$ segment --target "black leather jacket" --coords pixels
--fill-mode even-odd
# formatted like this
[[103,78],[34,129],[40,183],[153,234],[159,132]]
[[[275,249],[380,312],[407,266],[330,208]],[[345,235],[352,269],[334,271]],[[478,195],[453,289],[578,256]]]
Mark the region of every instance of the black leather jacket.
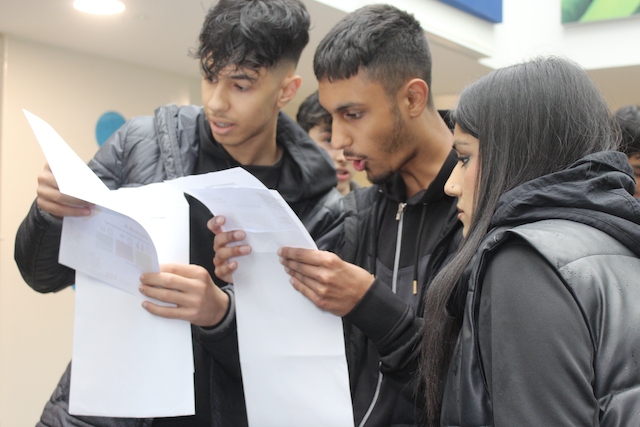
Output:
[[[534,180],[504,195],[493,218],[494,229],[484,240],[463,276],[463,281],[468,284],[463,324],[450,366],[444,393],[441,426],[467,426],[520,425],[558,425],[560,418],[563,425],[626,426],[640,423],[640,280],[640,205],[633,197],[633,181],[624,154],[609,152],[588,156],[566,170]],[[517,406],[515,412],[522,414],[535,404],[514,396],[503,396],[508,390],[496,389],[495,377],[491,386],[491,372],[513,381],[523,382],[526,373],[495,365],[495,350],[483,336],[483,308],[487,302],[483,300],[483,286],[498,287],[484,280],[488,265],[515,240],[531,248],[543,261],[542,268],[551,271],[569,302],[574,318],[565,319],[580,325],[585,334],[571,337],[572,342],[561,343],[557,354],[567,355],[551,364],[530,364],[526,370],[544,369],[545,380],[537,385],[537,390],[526,390],[534,385],[517,385],[516,389],[543,396],[540,401],[549,403],[544,410],[531,411],[525,421],[499,421],[494,415],[508,413],[505,408],[496,406],[494,400]],[[538,340],[537,347],[548,353],[555,343],[540,338],[546,334],[557,335],[558,330],[550,330],[546,319],[533,316],[534,321],[521,331],[522,340]],[[545,375],[553,369],[573,372],[570,382],[583,384],[582,392],[566,396],[569,384],[555,384],[567,377]],[[504,277],[506,281],[518,282],[523,265],[502,265],[501,270],[511,272]],[[575,347],[585,350],[578,357],[588,362],[581,365],[574,363]],[[553,305],[554,301],[531,301],[530,304]],[[501,340],[499,334],[492,330],[493,340]],[[576,406],[582,407],[582,414],[574,412]],[[524,357],[513,354],[501,357]],[[526,283],[537,283],[535,278]],[[517,344],[507,348],[519,348]]]
[[[193,174],[196,167],[200,148],[198,125],[203,116],[202,107],[167,105],[157,109],[154,116],[136,117],[125,124],[105,143],[88,165],[110,189],[138,186]],[[279,113],[276,140],[288,155],[287,170],[282,170],[277,189],[291,206],[320,247],[324,249],[332,248],[338,235],[342,219],[341,194],[335,189],[336,181],[335,170],[328,155],[313,142],[304,131],[285,114]],[[34,202],[29,213],[20,226],[16,236],[15,259],[25,281],[37,292],[56,292],[74,283],[75,271],[57,263],[62,221],[40,210]],[[194,327],[194,354],[197,374],[196,383],[196,413],[198,425],[241,425],[246,423],[243,412],[233,411],[223,398],[210,395],[213,382],[225,381],[234,382],[233,378],[225,376],[221,369],[212,362],[198,340],[200,328]],[[91,417],[74,418],[67,413],[69,376],[66,372],[42,415],[41,425],[83,425],[81,418],[95,426],[149,426],[152,420],[134,420]],[[219,158],[211,171],[230,168],[229,159]],[[231,415],[219,415],[218,411],[228,414],[231,409]],[[238,392],[242,394],[241,381]],[[208,376],[201,384],[202,376]]]

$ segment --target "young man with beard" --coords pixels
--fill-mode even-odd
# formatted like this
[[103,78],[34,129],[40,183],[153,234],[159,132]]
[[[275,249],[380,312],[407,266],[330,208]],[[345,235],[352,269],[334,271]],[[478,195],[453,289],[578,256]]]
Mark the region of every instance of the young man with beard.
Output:
[[[351,192],[344,201],[358,207],[347,219],[337,253],[290,248],[280,249],[281,261],[290,275],[293,286],[321,309],[343,317],[355,421],[358,426],[415,426],[420,417],[415,404],[421,404],[414,381],[420,349],[424,296],[431,278],[457,246],[460,236],[455,199],[446,195],[443,187],[457,161],[452,145],[452,132],[434,106],[431,90],[431,56],[424,32],[413,16],[388,5],[371,5],[350,13],[331,30],[319,45],[314,58],[314,69],[319,82],[320,103],[332,116],[332,146],[345,152],[357,170],[364,171],[375,186]],[[246,245],[226,246],[242,238],[242,232],[229,232],[216,235],[216,275],[229,278],[238,265],[231,258],[251,249]],[[223,218],[218,218],[209,225],[216,231]]]
[[[310,19],[305,7],[299,0],[222,0],[207,13],[201,32],[196,56],[201,63],[203,107],[171,105],[160,107],[153,117],[136,117],[121,127],[101,148],[88,165],[110,187],[137,186],[188,175],[205,173],[240,166],[258,177],[267,187],[278,190],[298,215],[320,247],[333,248],[332,231],[341,220],[340,195],[336,188],[336,174],[330,159],[297,124],[280,111],[296,94],[302,81],[295,71],[302,50],[308,42]],[[157,316],[187,320],[193,324],[196,395],[196,416],[149,420],[86,417],[74,417],[68,413],[69,368],[46,406],[39,425],[50,426],[86,425],[103,426],[231,426],[246,425],[241,378],[228,370],[211,354],[211,348],[220,349],[210,336],[214,332],[236,323],[232,288],[213,274],[213,236],[205,226],[212,215],[202,204],[190,198],[190,265],[163,265],[160,273],[143,275],[140,290],[145,295],[177,306],[161,306],[145,301],[144,309]],[[74,283],[74,271],[57,263],[63,216],[90,216],[92,207],[85,202],[61,194],[50,170],[47,166],[39,177],[38,196],[17,234],[15,257],[25,281],[38,292],[56,292]]]

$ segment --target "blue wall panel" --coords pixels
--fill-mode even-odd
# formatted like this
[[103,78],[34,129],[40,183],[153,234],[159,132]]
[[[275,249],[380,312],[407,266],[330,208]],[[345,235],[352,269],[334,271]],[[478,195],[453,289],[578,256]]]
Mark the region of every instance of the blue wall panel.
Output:
[[457,8],[478,17],[494,23],[502,23],[502,0],[440,0],[442,2]]

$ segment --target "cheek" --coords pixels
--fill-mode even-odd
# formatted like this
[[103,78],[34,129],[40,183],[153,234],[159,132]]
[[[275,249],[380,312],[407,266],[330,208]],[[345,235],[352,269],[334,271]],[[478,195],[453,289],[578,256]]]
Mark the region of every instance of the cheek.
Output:
[[346,164],[345,168],[352,174],[352,177],[356,172],[355,168],[353,166],[353,162],[347,161]]
[[474,164],[469,167],[465,172],[464,177],[464,186],[463,184],[465,195],[471,204],[472,204],[475,197],[475,187],[477,176],[477,168],[474,161]]

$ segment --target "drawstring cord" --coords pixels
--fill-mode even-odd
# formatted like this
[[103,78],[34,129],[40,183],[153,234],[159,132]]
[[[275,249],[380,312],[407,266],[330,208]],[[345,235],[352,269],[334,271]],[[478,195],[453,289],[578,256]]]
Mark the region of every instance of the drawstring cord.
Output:
[[426,217],[426,210],[427,204],[424,204],[422,209],[417,238],[415,252],[414,272],[413,279],[413,295],[417,295],[418,291],[418,271],[420,256],[420,248],[424,225]]

